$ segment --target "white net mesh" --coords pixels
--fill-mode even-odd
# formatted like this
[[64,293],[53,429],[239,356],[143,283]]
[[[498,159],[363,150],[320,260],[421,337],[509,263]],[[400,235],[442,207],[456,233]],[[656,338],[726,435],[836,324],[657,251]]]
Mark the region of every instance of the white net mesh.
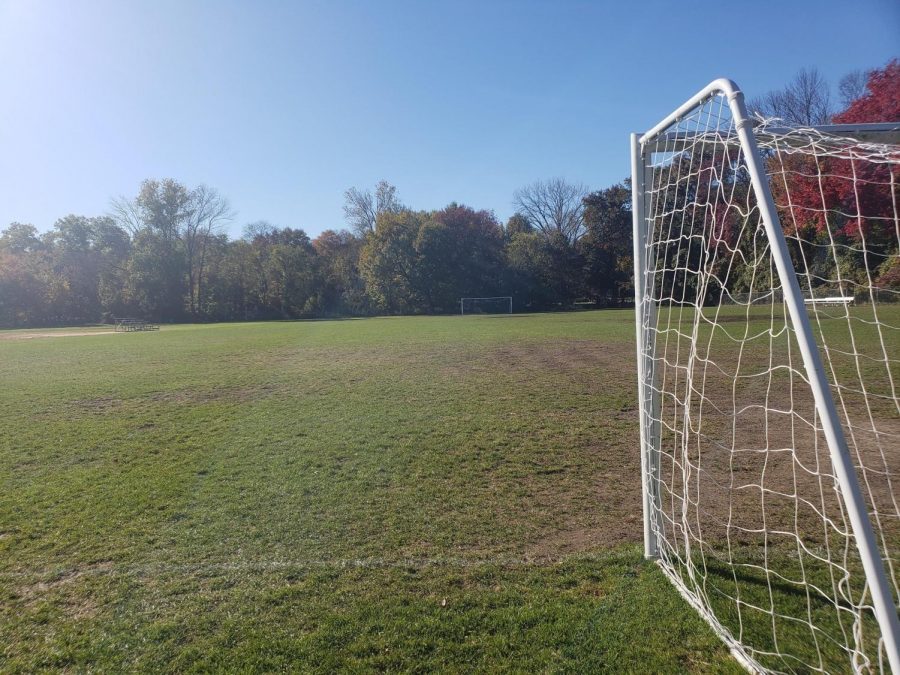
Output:
[[[665,131],[645,141],[644,207],[647,231],[642,334],[649,441],[658,445],[654,521],[663,569],[755,668],[787,672],[887,671],[885,649],[800,352],[727,100],[714,95]],[[780,220],[896,601],[900,560],[900,509],[896,492],[900,482],[900,224],[899,216],[900,146],[864,144],[807,130],[787,130],[761,120],[755,130]]]

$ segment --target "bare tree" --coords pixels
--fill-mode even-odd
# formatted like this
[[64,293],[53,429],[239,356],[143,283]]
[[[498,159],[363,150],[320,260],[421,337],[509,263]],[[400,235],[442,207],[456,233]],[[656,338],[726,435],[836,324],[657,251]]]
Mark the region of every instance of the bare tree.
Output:
[[191,192],[186,186],[171,178],[159,179],[147,179],[142,182],[138,195],[133,199],[120,197],[111,201],[112,216],[119,225],[134,235],[145,229],[152,230],[165,239],[172,242],[179,237],[182,225],[191,207]]
[[544,181],[538,181],[514,192],[513,205],[517,213],[522,215],[534,229],[548,235],[554,232],[560,232],[572,245],[581,237],[585,230],[583,218],[583,199],[588,193],[586,185],[569,183],[560,177]]
[[206,267],[208,249],[211,241],[232,218],[234,214],[227,200],[214,189],[203,184],[191,190],[174,179],[148,179],[143,182],[139,194],[133,200],[122,197],[112,200],[111,207],[112,215],[116,222],[133,236],[144,230],[152,231],[173,245],[177,242],[182,246],[186,266],[189,307],[191,314],[198,313]]
[[111,200],[110,215],[117,223],[121,227],[127,231],[132,237],[146,226],[142,217],[137,200],[121,196]]
[[244,226],[242,236],[244,240],[251,242],[258,237],[267,237],[271,235],[277,230],[276,226],[264,220],[255,221]]
[[861,70],[856,70],[847,74],[839,80],[838,89],[841,101],[842,107],[846,109],[852,103],[863,96],[867,90],[866,84],[868,79],[867,74]]
[[189,280],[189,300],[191,313],[196,314],[199,309],[199,300],[202,296],[202,289],[208,249],[212,239],[221,232],[224,225],[235,216],[227,199],[219,194],[215,189],[201,184],[191,192],[180,235],[184,244]]
[[376,219],[376,211],[373,196],[368,190],[363,192],[354,187],[348,189],[345,193],[345,201],[344,210],[345,218],[353,230],[361,236],[374,230]]
[[361,236],[374,231],[378,215],[382,213],[397,213],[405,209],[397,196],[397,188],[383,179],[376,185],[374,197],[369,190],[363,192],[354,187],[347,190],[345,196],[344,214],[346,219],[355,233]]
[[788,85],[782,89],[769,92],[760,99],[752,100],[748,106],[751,112],[767,117],[779,118],[790,125],[807,126],[825,124],[829,122],[832,115],[829,85],[820,72],[814,68],[801,70]]

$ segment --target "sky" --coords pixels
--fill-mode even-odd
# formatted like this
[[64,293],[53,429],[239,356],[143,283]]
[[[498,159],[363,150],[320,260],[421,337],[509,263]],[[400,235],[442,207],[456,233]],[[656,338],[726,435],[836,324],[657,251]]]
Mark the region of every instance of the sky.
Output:
[[135,196],[143,179],[172,177],[191,187],[203,183],[221,191],[237,214],[228,233],[238,237],[246,223],[263,220],[282,227],[301,227],[311,235],[344,227],[343,194],[348,187],[371,188],[382,178],[394,183],[403,202],[416,209],[438,209],[453,201],[494,211],[502,221],[511,216],[513,191],[540,178],[561,177],[599,190],[622,180],[629,171],[629,132],[646,130],[711,80],[729,76],[751,98],[784,85],[803,67],[817,67],[834,85],[848,71],[880,67],[900,54],[900,3],[895,0],[742,2],[570,2],[493,0],[278,2],[274,0],[0,0],[0,230],[12,222],[32,223],[44,232],[65,214],[107,215],[112,197]]

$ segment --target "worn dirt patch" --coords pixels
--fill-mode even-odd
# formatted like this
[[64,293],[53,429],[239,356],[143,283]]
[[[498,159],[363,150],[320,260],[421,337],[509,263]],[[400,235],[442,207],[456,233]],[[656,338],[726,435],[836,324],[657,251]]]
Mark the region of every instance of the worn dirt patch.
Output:
[[[534,470],[525,480],[529,494],[521,506],[523,511],[554,512],[558,524],[554,529],[545,531],[525,544],[523,550],[526,556],[558,556],[608,548],[639,541],[642,535],[638,417],[636,404],[623,408],[607,405],[590,412],[591,426],[597,428],[599,434],[593,442],[569,457],[570,465],[546,467]],[[508,345],[494,349],[471,361],[455,364],[444,371],[450,376],[461,377],[481,372],[510,372],[526,379],[551,377],[562,382],[574,383],[576,388],[591,394],[624,388],[630,393],[633,388],[635,353],[632,345],[591,340],[563,340],[556,342]]]
[[125,400],[113,397],[99,397],[91,399],[84,399],[73,401],[73,405],[81,409],[99,413],[119,409],[123,404]]
[[14,596],[27,607],[32,607],[43,601],[51,601],[67,616],[73,619],[89,618],[96,613],[98,606],[94,598],[78,586],[82,578],[111,572],[113,568],[111,561],[103,561],[63,571],[48,579],[19,585],[13,590]]
[[524,507],[551,511],[558,515],[559,524],[556,528],[527,543],[523,551],[530,556],[551,556],[606,549],[623,544],[638,542],[642,535],[641,495],[640,490],[640,461],[638,451],[638,435],[636,430],[632,433],[624,431],[617,441],[607,442],[603,447],[595,446],[585,452],[589,455],[588,468],[582,467],[576,470],[579,475],[567,487],[560,484],[568,480],[564,472],[554,475],[537,472],[528,480],[531,493]]
[[126,399],[115,397],[101,397],[75,400],[70,403],[79,410],[97,413],[103,413],[117,410],[130,403],[139,402],[179,403],[183,404],[200,405],[212,402],[221,401],[240,403],[248,402],[272,395],[279,388],[272,384],[265,384],[258,386],[224,388],[216,390],[200,390],[186,389],[171,391],[152,392],[140,397]]
[[554,373],[582,379],[591,379],[597,382],[607,382],[612,378],[633,378],[635,370],[635,352],[632,344],[604,343],[593,340],[563,340],[556,342],[547,342],[501,346],[443,366],[441,373],[447,376],[463,376],[484,371],[499,372],[514,370],[529,372]]

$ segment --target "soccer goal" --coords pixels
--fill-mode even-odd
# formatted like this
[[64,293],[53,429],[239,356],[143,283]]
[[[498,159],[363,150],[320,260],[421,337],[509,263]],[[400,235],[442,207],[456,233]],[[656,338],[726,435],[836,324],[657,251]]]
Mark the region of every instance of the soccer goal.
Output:
[[717,79],[645,134],[632,135],[635,288],[645,551],[750,670],[768,672],[900,672],[897,602],[900,561],[900,211],[900,124],[787,128],[775,121],[749,118],[740,92],[733,82]]
[[498,296],[494,297],[476,297],[460,298],[460,312],[462,315],[469,314],[512,314],[513,310],[513,298],[510,296]]

